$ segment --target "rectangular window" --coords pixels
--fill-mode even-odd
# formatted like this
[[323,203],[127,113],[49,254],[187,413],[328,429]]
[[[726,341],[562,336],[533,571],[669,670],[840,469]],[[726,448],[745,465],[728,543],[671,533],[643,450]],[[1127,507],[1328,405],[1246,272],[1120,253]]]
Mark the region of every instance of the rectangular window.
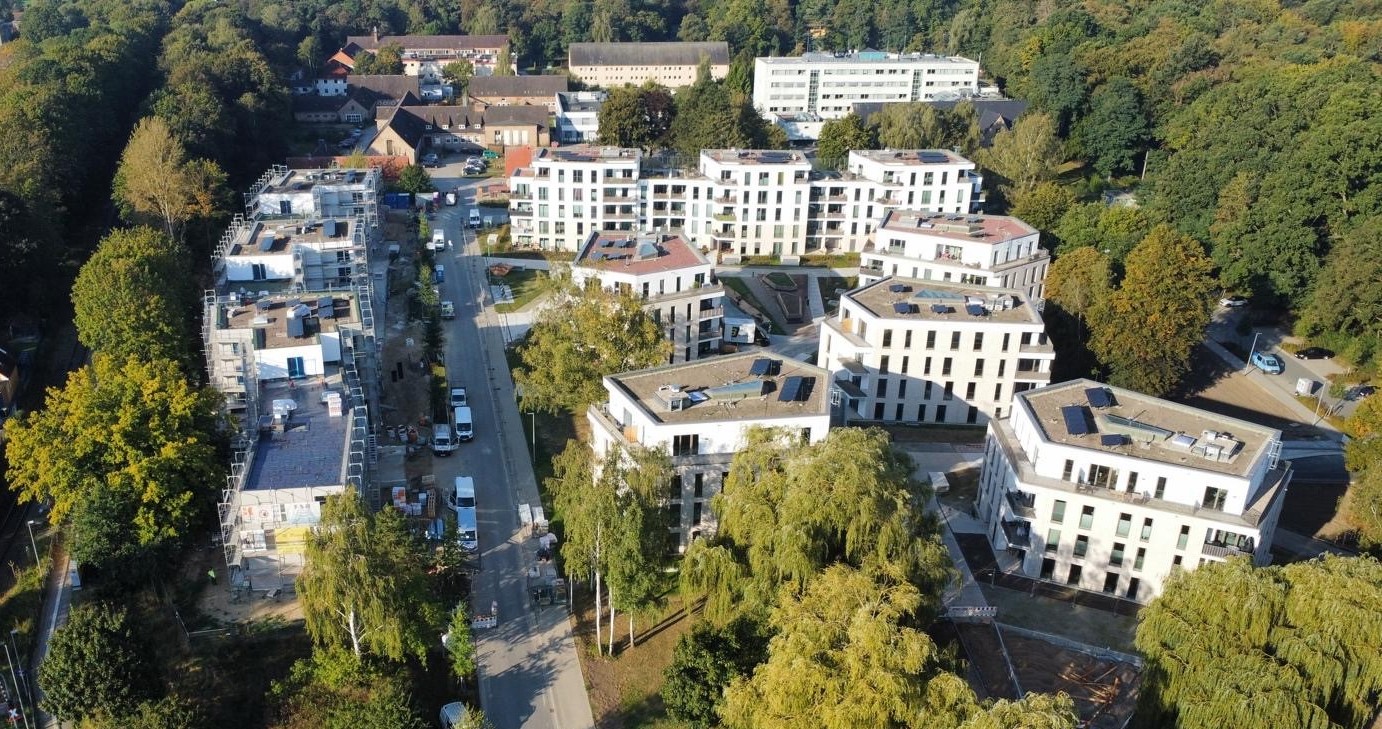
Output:
[[1203,503],[1204,508],[1219,511],[1223,511],[1228,491],[1212,487],[1206,487],[1204,494]]
[[909,373],[909,356],[902,356],[901,363],[899,373],[904,375]]
[[891,347],[892,341],[892,330],[886,328],[883,332],[882,343],[882,347]]
[[961,333],[957,331],[952,333],[950,347],[951,350],[958,350],[960,347]]
[[1183,555],[1175,555],[1173,558],[1173,567],[1178,567],[1182,566],[1183,560]]
[[1095,510],[1093,506],[1083,506],[1079,524],[1080,529],[1091,529]]
[[702,473],[695,473],[693,479],[693,494],[695,498],[703,498],[704,474]]
[[1141,531],[1140,538],[1141,541],[1149,541],[1152,531],[1153,523],[1153,519],[1149,518],[1145,518]]
[[904,347],[910,349],[912,345],[912,341],[913,331],[909,329],[905,332],[904,343]]
[[1067,459],[1064,464],[1062,475],[1062,480],[1067,482],[1071,480],[1073,474],[1074,464],[1073,460]]
[[1119,574],[1115,572],[1107,572],[1105,578],[1103,587],[1103,591],[1106,593],[1112,594],[1116,592],[1118,583],[1120,578]]
[[1073,555],[1081,558],[1087,555],[1089,543],[1089,538],[1084,535],[1078,535],[1074,546]]
[[1135,488],[1138,481],[1138,473],[1134,471],[1135,472],[1129,472],[1125,487],[1125,492],[1131,493],[1135,491]]
[[1067,502],[1063,500],[1056,500],[1053,505],[1050,521],[1055,524],[1062,524],[1065,514]]
[[701,524],[703,504],[697,501],[693,506],[691,524],[696,525]]
[[1163,499],[1164,497],[1167,480],[1166,477],[1158,477],[1156,486],[1153,497],[1157,499]]
[[688,434],[686,435],[677,435],[673,437],[672,452],[672,456],[694,455],[698,454],[699,445],[698,442],[699,434]]
[[878,370],[879,368],[879,375],[888,374],[889,371],[890,357],[886,355],[880,356]]
[[[901,399],[905,399],[908,380],[905,378],[901,378],[898,383],[897,397]],[[897,418],[898,420],[902,420],[902,416],[899,414]],[[900,403],[898,407],[902,407]]]
[[983,376],[984,371],[985,363],[984,359],[980,358],[976,360],[974,370],[974,376],[979,377]]
[[952,358],[948,357],[943,358],[941,375],[946,376],[950,375],[952,370]]
[[947,406],[943,405],[939,405],[936,410],[936,417],[935,422],[946,422],[947,410]]
[[1144,561],[1145,563],[1146,548],[1138,548],[1134,560],[1133,569],[1139,571],[1143,569]]
[[1005,333],[1002,340],[1001,349],[1002,352],[1006,352],[1009,350],[1010,340],[1010,333]]
[[965,400],[973,400],[976,395],[976,383],[971,382],[966,385],[966,393]]
[[966,417],[966,422],[969,424],[977,424],[978,410],[977,406],[971,406],[968,409]]
[[973,339],[973,351],[981,351],[983,344],[983,333],[975,333]]
[[1140,580],[1136,577],[1130,579],[1128,587],[1125,594],[1128,600],[1137,600],[1140,586]]
[[950,400],[954,398],[953,387],[954,383],[948,381],[944,383],[943,400]]
[[1129,535],[1132,519],[1132,515],[1127,513],[1120,514],[1116,529],[1116,537],[1125,538]]
[[1176,548],[1179,549],[1185,549],[1187,545],[1190,529],[1189,525],[1183,525],[1178,536]]
[[932,366],[932,357],[925,357],[923,365],[923,375],[930,375]]
[[1124,560],[1125,546],[1123,542],[1115,542],[1110,557],[1110,565],[1115,567],[1122,566]]
[[668,490],[668,498],[672,501],[681,501],[683,492],[683,477],[679,474],[672,476],[669,481]]
[[881,398],[887,397],[888,391],[888,378],[880,378],[877,388],[876,397]]
[[935,348],[936,338],[936,331],[928,331],[926,341],[925,348],[930,350]]
[[1072,565],[1070,568],[1067,579],[1067,585],[1077,585],[1081,582],[1082,572],[1082,566],[1078,565]]
[[1060,530],[1052,528],[1048,530],[1045,547],[1045,551],[1049,553],[1053,553],[1057,551],[1061,536]]
[[996,401],[1001,401],[1002,397],[1002,390],[1003,386],[1001,382],[995,385],[993,399]]

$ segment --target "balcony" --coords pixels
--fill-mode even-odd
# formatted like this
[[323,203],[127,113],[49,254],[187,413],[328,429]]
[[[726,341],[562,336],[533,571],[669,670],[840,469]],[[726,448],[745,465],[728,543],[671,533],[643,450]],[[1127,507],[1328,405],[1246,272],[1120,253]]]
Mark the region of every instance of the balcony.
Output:
[[601,197],[601,202],[612,203],[631,203],[637,201],[637,197],[627,194],[611,194],[607,192]]
[[731,213],[717,213],[712,216],[714,220],[722,222],[734,222],[736,219],[735,215]]
[[1025,354],[1039,354],[1054,355],[1054,350],[1053,345],[1049,342],[1036,344],[1023,344],[1019,346],[1018,351]]
[[1035,495],[1016,490],[1007,492],[1006,497],[1009,506],[1016,515],[1029,519],[1035,518]]
[[509,197],[511,201],[517,201],[532,200],[532,192],[529,190],[521,190],[519,191],[511,192]]
[[733,195],[726,194],[715,198],[711,201],[718,204],[734,205],[738,202]]
[[509,207],[509,216],[529,216],[533,215],[533,207],[530,205],[518,205]]
[[1034,546],[1032,537],[1031,524],[1025,520],[1003,520],[1001,524],[1002,530],[1009,547],[1019,549],[1030,549]]
[[[1243,548],[1236,546],[1227,544],[1212,542],[1205,542],[1202,546],[1201,553],[1207,556],[1222,558],[1226,559],[1230,557],[1239,556],[1246,556],[1252,559],[1255,555],[1255,549],[1249,548]],[[1248,544],[1252,544],[1251,537]]]
[[606,210],[600,216],[605,220],[631,220],[637,218],[637,213],[631,210],[621,211],[610,211]]

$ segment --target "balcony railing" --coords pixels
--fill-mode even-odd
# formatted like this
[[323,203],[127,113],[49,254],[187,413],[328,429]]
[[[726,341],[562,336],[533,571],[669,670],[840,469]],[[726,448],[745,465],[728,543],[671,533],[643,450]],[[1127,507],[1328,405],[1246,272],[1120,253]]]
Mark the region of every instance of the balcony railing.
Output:
[[1035,518],[1035,495],[1026,493],[1018,490],[1016,491],[1008,491],[1006,495],[1009,506],[1016,515],[1026,518]]
[[1255,550],[1248,550],[1229,545],[1207,542],[1202,545],[1202,553],[1208,556],[1223,558],[1227,558],[1235,556],[1246,556],[1251,557],[1255,556]]

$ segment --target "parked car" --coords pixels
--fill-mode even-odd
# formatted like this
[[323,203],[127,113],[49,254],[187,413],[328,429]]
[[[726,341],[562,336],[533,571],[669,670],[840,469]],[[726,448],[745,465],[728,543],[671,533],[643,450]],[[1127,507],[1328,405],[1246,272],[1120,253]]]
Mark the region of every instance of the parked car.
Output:
[[441,264],[437,264],[434,269],[435,282],[440,283],[445,283],[445,267]]
[[1278,356],[1269,352],[1255,351],[1250,358],[1250,364],[1263,372],[1267,374],[1281,374],[1284,370],[1284,364]]
[[1334,352],[1330,350],[1320,347],[1308,347],[1295,352],[1296,359],[1328,359],[1334,357]]
[[435,153],[426,153],[422,158],[423,163],[434,163],[439,162],[439,156]]
[[450,407],[455,408],[468,406],[468,402],[467,389],[462,386],[454,386],[450,388]]
[[1239,295],[1232,295],[1220,299],[1219,303],[1221,307],[1234,308],[1241,307],[1247,305],[1249,301],[1247,297]]
[[1349,399],[1354,400],[1361,400],[1371,396],[1375,393],[1376,388],[1372,385],[1358,385],[1349,394]]
[[455,318],[455,309],[453,301],[440,301],[440,315],[442,319],[450,320]]

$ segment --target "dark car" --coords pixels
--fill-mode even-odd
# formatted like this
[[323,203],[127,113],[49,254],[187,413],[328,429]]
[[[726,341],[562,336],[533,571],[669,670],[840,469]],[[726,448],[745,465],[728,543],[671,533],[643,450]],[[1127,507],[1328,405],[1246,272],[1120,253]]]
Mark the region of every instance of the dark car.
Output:
[[1295,356],[1299,359],[1328,359],[1334,357],[1334,352],[1325,348],[1317,347],[1309,347],[1296,351]]
[[1372,396],[1375,392],[1376,388],[1372,385],[1360,385],[1352,390],[1349,396],[1350,399],[1359,400]]

